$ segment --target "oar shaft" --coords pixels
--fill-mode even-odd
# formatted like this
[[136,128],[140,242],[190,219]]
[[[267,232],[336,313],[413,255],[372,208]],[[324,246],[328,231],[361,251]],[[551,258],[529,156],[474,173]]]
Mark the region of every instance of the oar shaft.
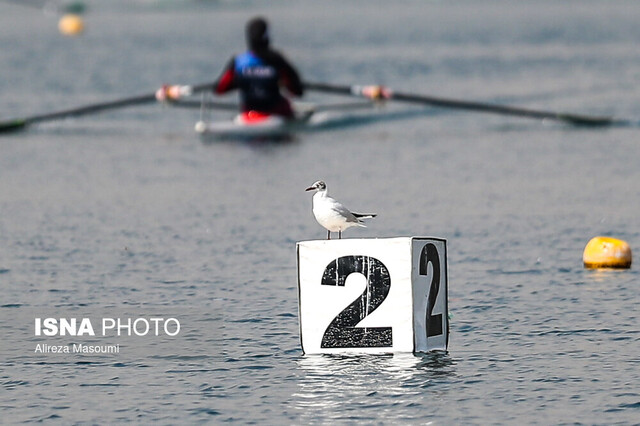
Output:
[[[609,117],[593,116],[527,109],[502,105],[469,101],[449,99],[415,94],[404,93],[389,91],[388,99],[399,101],[439,107],[469,110],[488,113],[492,113],[538,119],[549,119],[567,122],[575,125],[594,126],[606,126],[622,122]],[[362,86],[333,85],[322,83],[305,82],[304,84],[306,89],[330,93],[357,96],[362,96]]]
[[[83,106],[54,112],[35,115],[28,117],[14,119],[0,122],[0,133],[19,130],[31,124],[39,122],[71,117],[75,117],[88,114],[100,112],[105,110],[114,109],[137,105],[157,102],[155,93],[144,94],[126,98]],[[191,87],[192,94],[198,92],[212,89],[215,83],[206,83],[197,85]]]
[[156,102],[155,94],[143,95],[117,100],[74,108],[48,113],[34,115],[29,117],[0,122],[0,133],[6,133],[19,130],[29,125],[39,122],[54,120],[64,118],[75,117],[93,113],[101,112],[101,111],[146,103]]
[[197,109],[204,108],[220,110],[237,111],[239,110],[239,105],[235,103],[225,102],[219,102],[211,101],[207,100],[203,102],[202,101],[188,100],[171,100],[168,104],[174,107]]
[[95,104],[49,113],[39,115],[35,115],[26,119],[28,125],[38,122],[58,119],[59,118],[73,117],[100,112],[106,110],[119,108],[147,103],[157,102],[155,98],[155,94],[151,95],[144,95],[118,100]]
[[445,99],[400,93],[392,93],[392,99],[400,101],[427,104],[440,107],[462,109],[490,113],[538,119],[548,119],[572,122],[573,124],[590,125],[607,125],[612,124],[613,119],[609,117],[589,116],[548,111],[535,110],[517,107],[468,101]]

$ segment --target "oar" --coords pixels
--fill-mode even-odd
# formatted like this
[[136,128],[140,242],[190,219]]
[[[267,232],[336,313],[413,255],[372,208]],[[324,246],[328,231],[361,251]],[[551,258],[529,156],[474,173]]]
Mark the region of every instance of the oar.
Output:
[[[549,111],[535,110],[495,104],[441,98],[416,94],[395,92],[387,89],[383,89],[382,99],[387,99],[446,108],[460,109],[530,118],[555,120],[581,126],[606,126],[626,124],[629,122],[605,116],[593,116]],[[305,89],[328,93],[355,96],[364,96],[363,92],[364,86],[358,86],[336,85],[324,83],[304,82]]]
[[[54,112],[35,115],[28,117],[20,118],[4,121],[0,121],[0,133],[17,131],[35,123],[85,115],[113,109],[158,102],[154,92],[126,98],[83,106]],[[215,83],[205,83],[193,86],[189,86],[191,92],[194,93],[212,89]]]
[[173,107],[183,108],[190,109],[198,109],[207,108],[219,110],[239,111],[240,107],[237,103],[225,102],[220,102],[208,100],[179,99],[177,100],[170,100],[167,104]]

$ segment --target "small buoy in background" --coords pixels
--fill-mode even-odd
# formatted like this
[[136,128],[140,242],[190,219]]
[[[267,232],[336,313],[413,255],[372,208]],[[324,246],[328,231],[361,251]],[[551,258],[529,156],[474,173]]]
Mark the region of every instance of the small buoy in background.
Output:
[[620,268],[625,269],[630,268],[632,261],[632,256],[631,249],[628,243],[618,239],[607,237],[594,237],[589,241],[584,250],[583,257],[584,266],[587,268]]
[[78,35],[82,33],[84,29],[84,23],[82,19],[79,15],[70,13],[62,16],[59,22],[58,27],[60,32],[64,35],[73,36]]

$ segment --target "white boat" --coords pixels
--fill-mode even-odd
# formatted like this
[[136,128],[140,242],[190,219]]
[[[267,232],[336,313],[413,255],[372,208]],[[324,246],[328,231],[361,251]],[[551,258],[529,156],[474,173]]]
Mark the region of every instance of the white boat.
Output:
[[[279,116],[266,114],[254,111],[245,112],[238,114],[231,119],[223,121],[207,121],[203,118],[206,108],[206,103],[201,109],[201,117],[195,126],[195,131],[205,139],[222,139],[277,140],[287,139],[296,134],[302,132],[325,130],[361,125],[384,120],[406,119],[418,115],[424,115],[424,109],[387,109],[384,104],[365,101],[347,103],[323,104],[304,103],[300,102],[294,104],[295,117],[290,119]],[[224,109],[229,109],[227,104]]]
[[198,121],[195,126],[195,131],[204,136],[208,136],[220,138],[274,138],[283,137],[300,130],[308,125],[314,113],[312,110],[297,114],[295,118],[286,118],[281,116],[266,114],[254,111],[247,111],[239,114],[229,121],[220,121],[206,122],[202,120]]
[[252,111],[240,113],[229,120],[219,121],[208,121],[203,118],[208,106],[203,102],[200,119],[195,126],[195,131],[206,139],[256,139],[263,140],[288,138],[300,132],[323,130],[369,123],[383,119],[407,118],[407,111],[396,113],[391,112],[385,108],[377,108],[378,104],[366,101],[345,103],[325,104],[318,104],[298,102],[294,104],[295,118],[289,118]]

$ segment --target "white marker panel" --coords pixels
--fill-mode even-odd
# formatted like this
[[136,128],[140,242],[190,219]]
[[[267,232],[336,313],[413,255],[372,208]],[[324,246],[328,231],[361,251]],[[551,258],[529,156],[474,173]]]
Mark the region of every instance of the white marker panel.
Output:
[[302,349],[305,354],[350,352],[359,353],[427,352],[433,350],[446,350],[448,342],[446,240],[437,238],[401,237],[403,238],[322,240],[299,242],[297,246],[298,259],[299,310]]

